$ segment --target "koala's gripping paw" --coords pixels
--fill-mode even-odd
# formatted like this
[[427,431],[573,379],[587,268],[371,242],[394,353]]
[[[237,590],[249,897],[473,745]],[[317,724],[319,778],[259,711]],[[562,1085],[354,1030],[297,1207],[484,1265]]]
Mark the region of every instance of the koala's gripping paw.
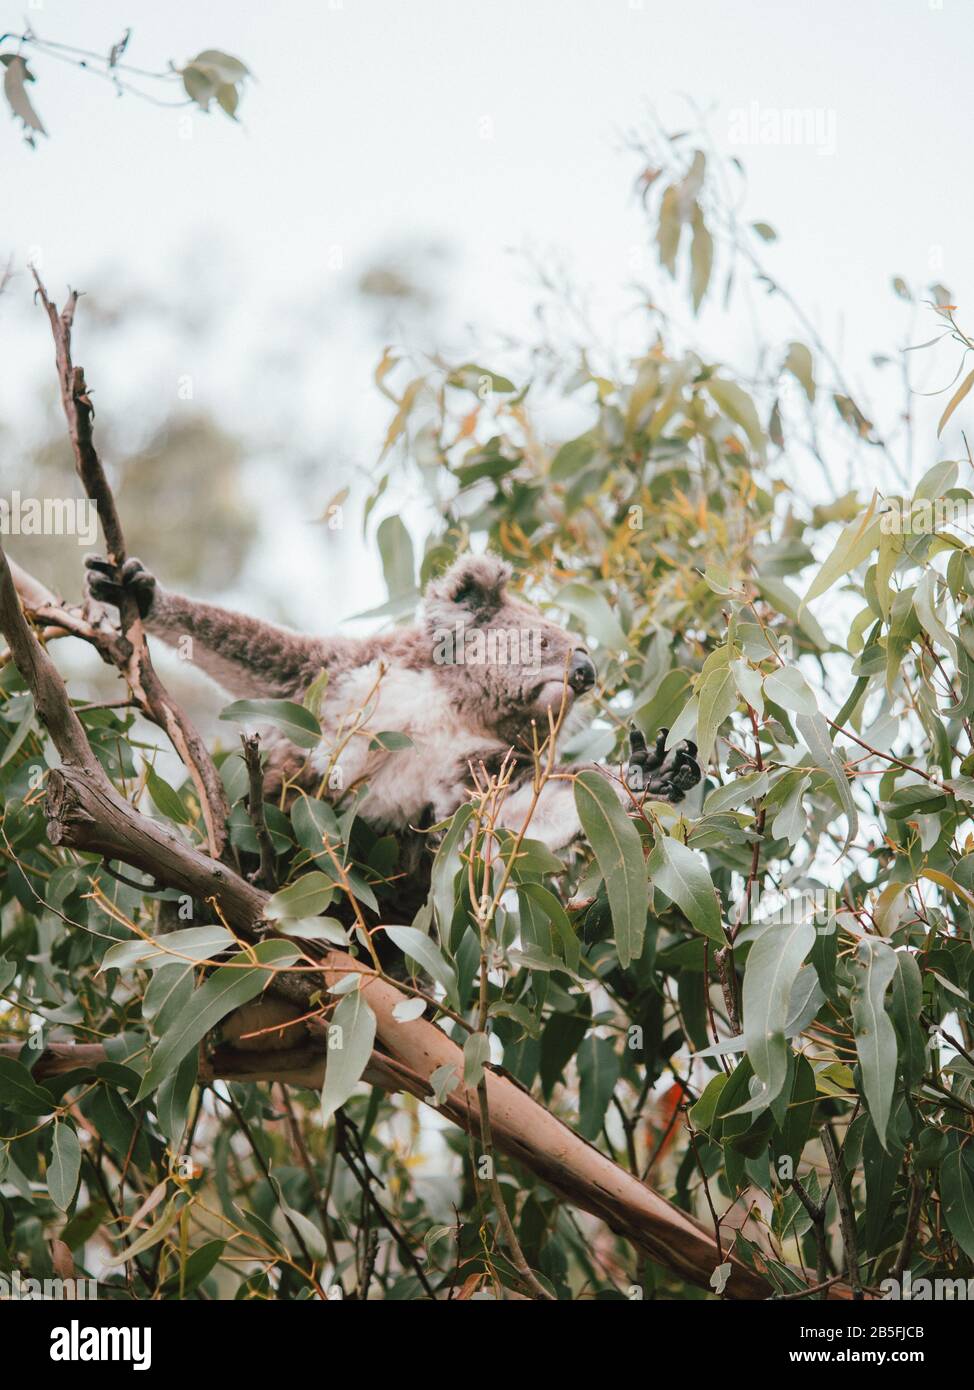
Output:
[[684,740],[667,753],[665,745],[669,730],[664,728],[658,732],[654,747],[650,750],[641,731],[634,725],[629,726],[630,755],[626,779],[632,791],[644,791],[649,797],[676,803],[680,802],[688,791],[702,779],[702,772],[696,757],[697,747],[691,740]]
[[129,590],[135,598],[140,616],[144,619],[150,613],[156,594],[156,580],[144,567],[140,561],[134,557],[127,560],[119,571],[112,563],[98,556],[91,555],[86,557],[85,564],[88,571],[86,578],[86,591],[89,596],[100,602],[119,606],[124,590]]

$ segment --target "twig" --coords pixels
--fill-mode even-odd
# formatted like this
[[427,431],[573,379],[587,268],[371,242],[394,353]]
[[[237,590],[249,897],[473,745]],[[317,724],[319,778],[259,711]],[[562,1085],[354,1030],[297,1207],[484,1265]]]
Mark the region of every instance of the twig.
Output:
[[910,1262],[918,1231],[924,1193],[924,1185],[915,1174],[911,1178],[910,1193],[905,1230],[895,1259],[889,1275],[895,1279],[901,1279]]
[[[221,779],[206,746],[184,711],[171,698],[153,668],[135,596],[123,590],[119,611],[122,634],[129,646],[127,657],[119,668],[148,716],[165,731],[190,774],[198,792],[211,856],[219,859],[226,843],[229,806]],[[121,568],[127,556],[124,536],[113,495],[93,439],[92,422],[94,413],[83,369],[72,364],[71,333],[79,292],[71,291],[61,313],[50,299],[35,269],[33,273],[37,292],[47,313],[53,335],[62,402],[79,477],[89,498],[95,503],[111,563]]]
[[829,1273],[829,1257],[826,1224],[826,1202],[815,1203],[807,1192],[799,1178],[795,1176],[791,1181],[794,1189],[812,1222],[816,1242],[817,1256],[816,1278],[821,1285]]
[[249,786],[247,807],[258,845],[260,860],[259,869],[251,879],[270,889],[275,888],[275,869],[276,857],[265,819],[263,792],[263,776],[260,758],[260,735],[240,734],[244,760],[248,772]]
[[820,1135],[831,1175],[839,1212],[845,1263],[849,1282],[852,1287],[854,1300],[860,1300],[863,1296],[859,1273],[855,1219],[848,1182],[846,1178],[830,1127],[826,1124],[822,1129]]
[[[378,1219],[392,1237],[414,1272],[424,1290],[431,1299],[435,1299],[435,1292],[429,1282],[421,1264],[404,1233],[399,1230],[376,1197],[372,1187],[374,1176],[371,1171],[356,1127],[340,1109],[335,1113],[337,1149],[345,1161],[355,1180]],[[362,1163],[362,1172],[357,1165],[357,1159]]]

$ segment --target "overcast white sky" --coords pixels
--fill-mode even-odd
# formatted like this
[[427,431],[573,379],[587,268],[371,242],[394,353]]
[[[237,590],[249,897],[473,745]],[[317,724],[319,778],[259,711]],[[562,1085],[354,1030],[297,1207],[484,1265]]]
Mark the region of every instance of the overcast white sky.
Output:
[[[529,330],[537,293],[515,251],[528,246],[559,256],[589,296],[595,319],[610,340],[629,331],[634,250],[645,243],[645,223],[629,192],[634,166],[619,137],[653,105],[671,129],[688,122],[688,98],[708,109],[715,141],[748,164],[751,215],[773,222],[783,238],[768,259],[850,363],[903,341],[905,310],[889,293],[890,276],[947,283],[972,326],[974,193],[969,165],[973,15],[970,0],[580,0],[356,0],[266,5],[252,0],[172,0],[156,7],[130,0],[45,0],[25,11],[41,36],[104,50],[131,24],[130,61],[153,68],[215,45],[244,59],[256,75],[240,108],[244,127],[196,114],[186,140],[185,113],[114,97],[106,84],[46,58],[31,59],[38,80],[31,93],[52,137],[27,150],[12,121],[0,120],[4,196],[0,243],[20,264],[37,247],[52,291],[105,271],[165,289],[187,247],[214,253],[233,293],[236,331],[185,364],[228,420],[276,408],[246,377],[247,354],[295,331],[291,308],[308,287],[356,272],[389,243],[430,237],[452,249],[449,294],[439,324],[445,340]],[[308,348],[309,385],[294,446],[307,454],[309,437],[339,439],[343,453],[371,464],[388,416],[370,381],[374,341],[347,318],[314,322]],[[0,377],[0,412],[16,426],[51,353],[42,325],[17,314],[5,330],[15,346]],[[830,132],[825,147],[731,143],[735,111],[809,108]],[[100,361],[102,410],[125,391],[152,391],[153,343],[141,338],[137,362]],[[713,314],[706,333],[717,350],[740,362],[753,348],[747,323]],[[0,5],[2,28],[21,28],[25,0]],[[328,614],[353,611],[378,593],[344,593]],[[331,494],[325,477],[308,512]],[[328,269],[335,247],[341,247],[343,270]],[[9,292],[27,301],[23,278]],[[933,384],[950,380],[954,359]]]

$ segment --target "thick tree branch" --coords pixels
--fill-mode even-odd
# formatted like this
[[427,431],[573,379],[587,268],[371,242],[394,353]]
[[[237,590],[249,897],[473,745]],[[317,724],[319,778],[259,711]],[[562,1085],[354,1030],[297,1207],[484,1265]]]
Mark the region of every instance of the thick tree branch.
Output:
[[[223,785],[208,749],[184,711],[171,699],[153,667],[136,601],[132,595],[124,594],[120,611],[121,629],[129,650],[119,667],[149,718],[164,730],[190,774],[199,796],[210,852],[217,859],[224,849],[229,808]],[[60,314],[34,269],[36,289],[48,316],[55,344],[55,355],[62,402],[78,474],[88,497],[95,502],[110,561],[120,567],[127,557],[124,536],[112,493],[93,439],[93,410],[83,369],[72,364],[71,334],[78,293],[72,290]]]

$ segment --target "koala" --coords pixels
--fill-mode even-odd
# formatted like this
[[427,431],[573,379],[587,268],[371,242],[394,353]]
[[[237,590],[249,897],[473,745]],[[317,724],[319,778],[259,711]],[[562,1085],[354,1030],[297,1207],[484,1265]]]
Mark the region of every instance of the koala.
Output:
[[[193,660],[233,697],[301,699],[313,681],[328,673],[319,708],[323,740],[310,754],[278,736],[268,742],[267,788],[269,797],[291,788],[303,788],[335,800],[361,787],[360,816],[381,833],[422,830],[445,820],[466,800],[472,787],[471,768],[496,772],[508,757],[515,769],[496,824],[519,832],[532,802],[532,747],[547,738],[550,713],[566,729],[574,719],[576,703],[595,685],[596,669],[587,651],[574,636],[508,590],[511,567],[491,555],[465,555],[426,587],[420,621],[369,637],[307,636],[164,590],[136,558],[119,570],[96,555],[86,558],[88,594],[97,601],[118,605],[124,586],[134,595],[147,631],[172,645],[191,638]],[[640,732],[631,731],[630,784],[654,798],[677,803],[702,777],[691,742],[665,752],[666,729],[650,750]],[[554,850],[563,849],[581,833],[571,779],[551,778],[543,788],[526,833]],[[408,736],[410,746],[386,749],[376,735],[392,732]],[[624,788],[610,781],[625,806],[632,803]]]

